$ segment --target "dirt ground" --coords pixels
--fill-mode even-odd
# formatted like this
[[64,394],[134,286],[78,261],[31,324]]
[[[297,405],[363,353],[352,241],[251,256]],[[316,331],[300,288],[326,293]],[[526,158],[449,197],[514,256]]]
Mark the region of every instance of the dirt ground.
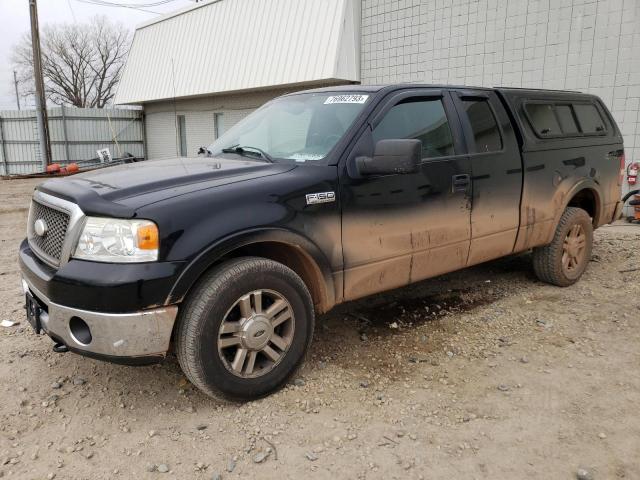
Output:
[[197,392],[184,378],[174,357],[152,367],[127,367],[108,364],[71,354],[55,354],[47,336],[36,336],[26,323],[16,258],[18,244],[25,234],[26,214],[34,181],[0,182],[0,318],[21,322],[16,327],[0,328],[0,477],[11,479],[156,479],[160,478],[201,479],[282,478],[453,479],[640,479],[640,248],[640,226],[618,225],[597,230],[592,261],[583,279],[573,287],[563,289],[546,285],[534,279],[528,254],[507,258],[341,307],[320,318],[308,360],[294,383],[268,398],[242,405],[218,403]]

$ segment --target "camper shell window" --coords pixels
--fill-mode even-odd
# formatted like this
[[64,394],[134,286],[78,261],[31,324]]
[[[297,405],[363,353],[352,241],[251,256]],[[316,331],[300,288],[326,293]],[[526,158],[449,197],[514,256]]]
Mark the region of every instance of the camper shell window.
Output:
[[607,135],[606,125],[595,103],[562,101],[530,101],[524,104],[524,113],[535,134],[540,138],[553,138],[576,137],[599,135]]

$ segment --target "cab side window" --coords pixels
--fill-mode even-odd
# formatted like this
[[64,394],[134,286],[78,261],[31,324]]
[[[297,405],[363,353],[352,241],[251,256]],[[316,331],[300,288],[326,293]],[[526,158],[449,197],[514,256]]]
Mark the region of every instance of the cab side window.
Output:
[[442,101],[441,99],[416,97],[403,100],[390,109],[382,120],[372,132],[374,143],[384,139],[418,139],[422,141],[422,158],[434,158],[454,155],[453,139]]
[[475,143],[475,153],[495,152],[502,150],[502,138],[498,124],[489,103],[486,99],[466,99],[461,102],[468,116],[474,137]]

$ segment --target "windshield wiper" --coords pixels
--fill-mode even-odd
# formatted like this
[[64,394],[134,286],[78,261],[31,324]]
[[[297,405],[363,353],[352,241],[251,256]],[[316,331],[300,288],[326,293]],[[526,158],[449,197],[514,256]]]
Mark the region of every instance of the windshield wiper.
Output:
[[273,159],[268,153],[261,149],[257,147],[249,146],[243,146],[236,145],[220,150],[224,153],[235,153],[242,156],[250,156],[255,158],[256,155],[261,158],[270,163],[274,163]]

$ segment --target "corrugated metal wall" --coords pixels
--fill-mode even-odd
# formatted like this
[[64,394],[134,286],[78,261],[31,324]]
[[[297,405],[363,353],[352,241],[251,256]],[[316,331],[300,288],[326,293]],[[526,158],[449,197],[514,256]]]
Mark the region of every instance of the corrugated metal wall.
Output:
[[[113,157],[117,157],[127,152],[137,157],[144,157],[144,129],[141,110],[125,109],[83,109],[64,107],[48,109],[50,139],[53,162],[63,164],[86,161],[96,158],[98,149],[109,148]],[[23,110],[21,111],[0,111],[0,175],[26,174],[39,172],[43,170],[38,143],[35,110]]]

